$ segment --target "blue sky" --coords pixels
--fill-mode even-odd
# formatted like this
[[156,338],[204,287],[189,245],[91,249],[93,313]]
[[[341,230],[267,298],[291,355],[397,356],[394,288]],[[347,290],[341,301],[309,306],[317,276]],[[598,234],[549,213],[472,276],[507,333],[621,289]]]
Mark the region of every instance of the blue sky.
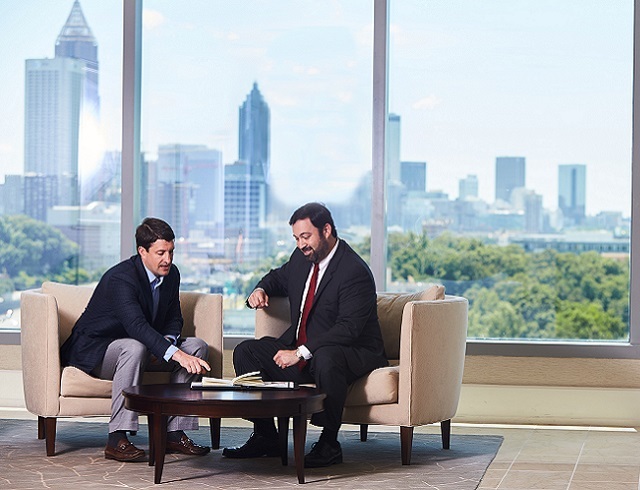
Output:
[[[557,206],[557,164],[564,163],[587,164],[587,211],[618,210],[630,214],[631,70],[633,4],[632,0],[601,1],[583,0],[545,1],[404,0],[392,3],[389,110],[402,116],[401,159],[428,162],[428,187],[457,196],[458,179],[471,173],[479,175],[481,197],[492,202],[496,156],[526,156],[528,186],[544,196],[544,206],[553,209]],[[237,111],[255,80],[272,110],[272,176],[277,192],[295,204],[312,198],[330,201],[348,196],[355,183],[370,166],[372,2],[365,0],[332,1],[286,0],[243,2],[146,0],[143,45],[143,148],[153,154],[161,143],[203,144],[221,150],[226,164],[237,159]],[[22,172],[24,59],[53,56],[56,38],[71,8],[72,1],[3,0],[0,4],[0,108],[0,173]],[[99,43],[102,113],[107,149],[119,147],[122,6],[119,0],[81,0],[82,9]]]

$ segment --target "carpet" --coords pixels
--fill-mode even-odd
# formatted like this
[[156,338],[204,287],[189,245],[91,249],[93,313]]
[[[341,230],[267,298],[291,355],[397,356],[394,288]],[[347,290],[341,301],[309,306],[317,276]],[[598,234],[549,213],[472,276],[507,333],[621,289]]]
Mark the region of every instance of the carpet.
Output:
[[[289,466],[282,466],[278,458],[262,458],[247,460],[231,460],[222,457],[220,449],[202,457],[166,455],[161,487],[153,484],[153,469],[147,462],[123,463],[104,459],[107,423],[58,421],[55,457],[45,457],[45,441],[37,439],[36,421],[2,419],[0,423],[0,488],[15,489],[112,489],[116,488],[133,489],[209,489],[286,489],[298,485],[293,460],[292,441],[289,450]],[[414,434],[411,466],[402,466],[400,458],[400,442],[398,433],[369,431],[368,442],[359,442],[359,432],[346,430],[339,432],[345,462],[328,468],[305,469],[306,487],[313,488],[370,489],[374,488],[395,489],[426,488],[444,490],[475,490],[502,443],[502,436],[456,435],[454,427],[450,450],[442,450],[440,435],[431,434]],[[250,429],[222,426],[221,447],[243,444],[250,434]],[[139,447],[147,449],[147,425],[141,425],[140,431],[129,439]],[[189,434],[200,445],[210,444],[208,426]],[[310,429],[307,439],[307,451],[317,439],[318,431]]]

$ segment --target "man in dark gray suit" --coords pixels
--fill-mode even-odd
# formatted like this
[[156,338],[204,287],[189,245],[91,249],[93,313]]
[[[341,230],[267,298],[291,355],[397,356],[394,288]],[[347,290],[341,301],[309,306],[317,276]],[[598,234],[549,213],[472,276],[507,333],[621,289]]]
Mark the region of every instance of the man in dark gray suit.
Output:
[[[315,383],[326,395],[323,412],[312,416],[311,423],[324,427],[319,440],[305,457],[305,467],[320,467],[342,462],[342,451],[337,438],[348,388],[356,379],[379,367],[387,365],[377,313],[375,283],[369,267],[344,240],[339,240],[331,214],[325,206],[317,203],[309,203],[296,210],[289,221],[297,247],[286,264],[263,277],[247,300],[247,306],[254,308],[267,307],[271,296],[289,297],[292,324],[280,338],[267,337],[257,340],[247,340],[238,345],[234,351],[234,367],[238,375],[257,370],[262,372],[265,379],[294,381],[300,383]],[[276,430],[273,419],[254,419],[254,432],[248,441],[240,447],[224,449],[223,455],[230,458],[245,458],[279,455]]]
[[[138,431],[138,415],[124,407],[123,389],[140,383],[144,370],[171,372],[171,382],[188,383],[210,368],[207,362],[208,346],[201,338],[180,338],[183,322],[179,299],[180,274],[173,262],[175,234],[167,223],[157,218],[146,218],[136,230],[137,254],[111,268],[102,276],[84,312],[76,323],[70,336],[61,348],[61,357],[64,365],[74,366],[93,376],[113,381],[111,417],[109,424],[109,435],[104,458],[120,461],[137,461],[145,457],[145,451],[136,447],[127,439],[126,431]],[[198,419],[190,417],[173,417],[169,419],[167,451],[196,455],[206,454],[211,448],[197,445],[182,431],[198,428]]]

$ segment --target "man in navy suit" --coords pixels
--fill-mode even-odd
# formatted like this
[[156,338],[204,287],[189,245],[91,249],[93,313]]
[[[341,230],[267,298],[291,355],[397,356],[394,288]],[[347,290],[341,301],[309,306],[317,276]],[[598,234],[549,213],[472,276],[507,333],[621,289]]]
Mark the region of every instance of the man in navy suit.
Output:
[[[250,308],[266,308],[271,296],[289,297],[292,324],[280,338],[267,337],[256,340],[247,340],[235,347],[233,359],[237,375],[260,369],[265,379],[294,381],[300,383],[315,383],[327,396],[324,403],[324,411],[312,416],[311,423],[323,427],[320,438],[305,457],[305,467],[320,467],[342,462],[342,451],[337,438],[349,385],[374,369],[387,365],[377,313],[375,283],[369,267],[344,240],[339,240],[330,211],[319,203],[309,203],[296,210],[289,221],[297,247],[287,263],[264,276],[246,301]],[[240,447],[224,449],[223,455],[230,458],[247,458],[279,455],[276,430],[273,419],[254,419],[254,432],[246,443]]]
[[[144,370],[171,372],[171,381],[185,384],[211,368],[207,362],[208,346],[201,338],[180,338],[183,322],[179,299],[180,274],[173,262],[175,234],[167,223],[157,218],[146,218],[136,229],[137,254],[111,268],[102,276],[85,310],[76,323],[70,336],[61,348],[61,357],[64,365],[74,366],[93,376],[113,381],[111,414],[105,458],[120,461],[137,461],[145,457],[145,451],[136,447],[127,439],[126,431],[138,431],[138,415],[124,407],[123,389],[140,383]],[[197,445],[182,431],[198,428],[197,418],[172,416],[169,420],[167,451],[196,455],[207,454],[211,448]]]

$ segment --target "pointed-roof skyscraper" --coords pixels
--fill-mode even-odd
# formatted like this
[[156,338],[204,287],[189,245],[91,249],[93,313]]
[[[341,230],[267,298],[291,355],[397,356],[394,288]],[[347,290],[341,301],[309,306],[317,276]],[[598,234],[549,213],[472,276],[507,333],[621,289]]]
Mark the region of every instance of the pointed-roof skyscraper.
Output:
[[239,109],[239,160],[249,164],[252,176],[264,179],[265,184],[269,182],[270,158],[270,111],[268,106],[259,90],[256,82],[254,82],[252,89]]
[[75,0],[70,13],[55,42],[55,58],[29,59],[25,60],[25,112],[24,163],[25,173],[45,177],[46,182],[56,182],[57,192],[50,193],[51,197],[42,203],[42,208],[36,217],[46,216],[46,209],[56,205],[76,205],[80,203],[79,180],[81,167],[84,175],[91,176],[90,170],[98,166],[83,155],[83,150],[94,144],[93,136],[99,125],[98,65],[96,40],[86,21],[79,2]]
[[75,0],[70,13],[56,40],[55,49],[55,54],[56,58],[71,58],[81,60],[85,62],[85,69],[86,75],[85,86],[86,102],[92,105],[97,115],[99,112],[99,104],[98,87],[99,73],[98,50],[97,42],[86,20],[80,5],[79,0]]

